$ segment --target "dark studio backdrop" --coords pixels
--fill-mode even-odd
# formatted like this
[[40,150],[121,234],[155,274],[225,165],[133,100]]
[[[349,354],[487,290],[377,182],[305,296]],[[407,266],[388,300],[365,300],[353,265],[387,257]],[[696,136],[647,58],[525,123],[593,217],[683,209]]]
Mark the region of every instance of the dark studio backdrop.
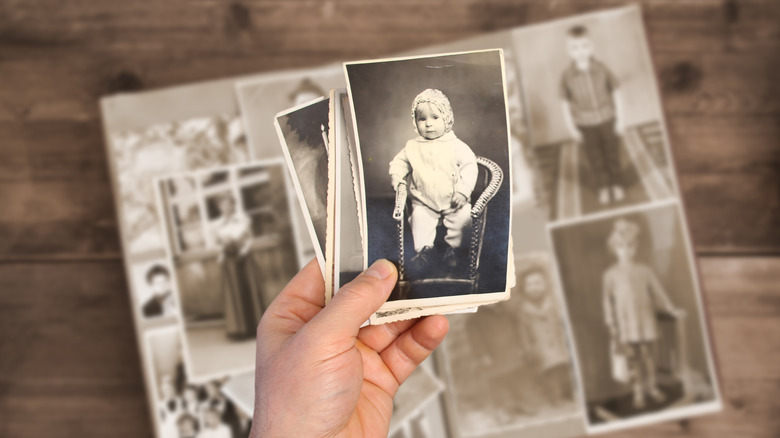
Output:
[[349,65],[347,71],[356,116],[366,192],[367,210],[369,264],[382,256],[397,261],[397,236],[395,224],[391,217],[394,195],[388,172],[390,162],[409,140],[418,136],[411,115],[412,100],[427,87],[441,90],[450,100],[454,116],[453,130],[458,138],[465,142],[477,156],[482,156],[496,162],[504,172],[504,179],[495,197],[489,203],[480,267],[480,293],[505,290],[509,218],[510,185],[509,181],[508,132],[502,75],[498,51],[487,51],[441,57]]

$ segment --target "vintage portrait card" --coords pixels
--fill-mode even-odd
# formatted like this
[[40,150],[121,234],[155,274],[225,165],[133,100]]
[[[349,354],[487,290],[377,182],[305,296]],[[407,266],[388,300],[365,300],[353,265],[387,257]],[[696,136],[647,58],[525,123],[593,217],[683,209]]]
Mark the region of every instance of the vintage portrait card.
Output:
[[319,98],[311,102],[307,102],[299,106],[277,114],[274,122],[295,190],[303,212],[303,216],[321,269],[325,270],[325,256],[324,258],[327,220],[326,203],[328,183],[328,161],[329,99]]
[[355,138],[362,202],[362,225],[364,240],[364,267],[383,257],[397,264],[400,276],[399,285],[381,310],[392,310],[406,307],[493,301],[508,298],[508,277],[511,186],[503,182],[505,177],[511,180],[509,153],[509,133],[503,59],[501,49],[440,55],[345,63]]

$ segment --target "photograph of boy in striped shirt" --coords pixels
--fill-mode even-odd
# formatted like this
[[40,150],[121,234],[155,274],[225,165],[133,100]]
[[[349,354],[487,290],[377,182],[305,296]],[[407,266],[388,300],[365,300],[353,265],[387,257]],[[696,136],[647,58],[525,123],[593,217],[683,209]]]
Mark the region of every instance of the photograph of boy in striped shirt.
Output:
[[567,50],[572,61],[562,74],[561,83],[561,92],[564,121],[574,140],[581,144],[595,178],[598,189],[598,199],[601,204],[622,201],[625,197],[620,159],[620,139],[624,130],[622,101],[620,97],[618,80],[611,70],[593,56],[594,46],[585,26],[579,25],[568,29]]

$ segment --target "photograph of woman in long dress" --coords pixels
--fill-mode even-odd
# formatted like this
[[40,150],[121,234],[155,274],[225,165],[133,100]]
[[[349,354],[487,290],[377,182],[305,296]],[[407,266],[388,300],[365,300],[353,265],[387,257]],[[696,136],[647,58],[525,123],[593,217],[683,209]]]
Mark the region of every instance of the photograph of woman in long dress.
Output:
[[161,214],[166,220],[167,240],[175,299],[180,308],[186,365],[189,375],[198,380],[254,369],[254,339],[257,326],[266,307],[297,272],[303,261],[301,239],[307,238],[296,233],[298,218],[295,214],[294,193],[289,185],[284,162],[281,158],[238,167],[226,167],[166,177],[157,183]]
[[218,204],[221,215],[214,225],[214,234],[216,242],[220,249],[217,261],[221,266],[221,288],[224,301],[224,309],[226,332],[229,337],[234,338],[250,337],[254,335],[258,323],[266,306],[264,302],[260,285],[255,281],[255,275],[259,273],[260,268],[255,262],[250,252],[252,245],[251,220],[245,213],[236,211],[236,201],[230,193],[220,197]]

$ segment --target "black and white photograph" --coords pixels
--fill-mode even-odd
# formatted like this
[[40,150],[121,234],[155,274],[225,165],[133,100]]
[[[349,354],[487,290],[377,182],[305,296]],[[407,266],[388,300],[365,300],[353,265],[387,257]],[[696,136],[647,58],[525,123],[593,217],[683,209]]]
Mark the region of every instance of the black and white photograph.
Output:
[[549,221],[557,221],[648,202],[675,197],[676,185],[657,86],[639,8],[628,7],[531,26],[514,32],[533,151],[547,202]]
[[158,258],[143,262],[136,262],[132,267],[133,281],[136,286],[139,312],[144,321],[152,321],[170,319],[178,315],[178,307],[176,303],[173,289],[172,270],[169,266],[167,258]]
[[712,412],[720,407],[719,393],[697,276],[679,205],[673,202],[603,216],[579,223],[552,227],[550,233],[558,263],[560,281],[568,312],[587,409],[589,430],[604,431],[661,420]]
[[508,294],[507,273],[511,216],[511,185],[503,180],[511,180],[509,153],[509,133],[503,61],[501,49],[483,51],[346,63],[345,69],[354,122],[363,193],[364,262],[366,266],[380,258],[392,260],[399,268],[399,284],[382,309],[404,308],[413,302],[423,305],[461,303],[505,298]]
[[251,417],[238,410],[234,405],[222,392],[222,387],[229,378],[220,378],[201,383],[190,382],[183,363],[181,337],[176,327],[147,331],[144,337],[149,377],[152,388],[152,404],[153,418],[158,438],[237,438],[247,436],[251,425]]
[[564,311],[557,297],[554,271],[549,255],[544,252],[518,257],[515,262],[517,283],[509,300],[482,307],[475,314],[450,316],[450,331],[436,354],[438,369],[447,386],[444,395],[450,429],[456,437],[515,436],[519,433],[531,436],[573,436],[583,433],[582,413],[576,393],[573,362],[567,340]]
[[334,212],[328,223],[329,231],[327,237],[330,259],[326,261],[326,302],[343,285],[354,279],[363,269],[363,245],[361,219],[362,208],[357,201],[362,200],[357,162],[351,109],[346,89],[341,88],[332,90],[330,96],[330,121],[331,125],[328,170],[330,178],[328,189],[328,211]]
[[157,181],[160,209],[165,219],[169,252],[175,272],[176,298],[181,308],[185,361],[191,379],[204,379],[219,375],[250,370],[254,366],[255,338],[257,325],[265,309],[295,274],[303,263],[299,242],[303,236],[295,235],[294,192],[288,185],[284,160],[280,158],[243,166],[225,167],[167,177]]
[[328,155],[329,110],[330,99],[320,98],[276,115],[275,126],[301,207],[320,267],[324,272],[325,266],[324,256],[327,224]]
[[170,174],[247,161],[246,143],[240,118],[227,115],[211,117],[201,117],[175,122],[157,124],[136,130],[129,130],[113,133],[110,138],[117,169],[117,179],[118,203],[122,205],[121,219],[125,225],[125,244],[129,253],[138,256],[151,253],[159,253],[164,249],[161,222],[154,201],[153,179]]

